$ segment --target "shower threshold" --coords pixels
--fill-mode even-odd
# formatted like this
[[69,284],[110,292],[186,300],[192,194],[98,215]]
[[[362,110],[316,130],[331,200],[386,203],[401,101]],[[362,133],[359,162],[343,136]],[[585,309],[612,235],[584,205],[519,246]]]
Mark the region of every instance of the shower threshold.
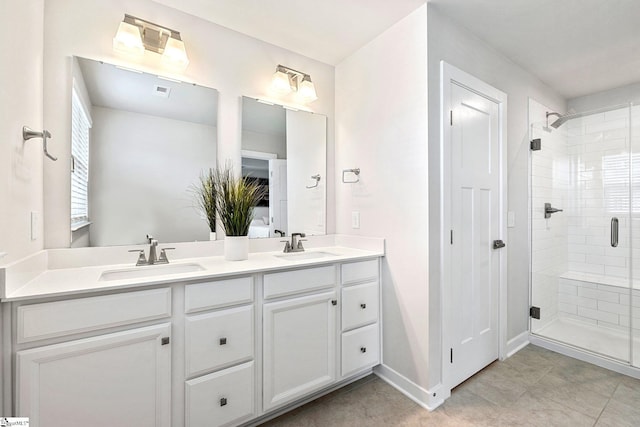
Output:
[[550,323],[534,333],[540,336],[564,343],[612,358],[625,363],[629,363],[630,348],[629,343],[629,332],[591,324],[574,319],[559,317],[550,322]]

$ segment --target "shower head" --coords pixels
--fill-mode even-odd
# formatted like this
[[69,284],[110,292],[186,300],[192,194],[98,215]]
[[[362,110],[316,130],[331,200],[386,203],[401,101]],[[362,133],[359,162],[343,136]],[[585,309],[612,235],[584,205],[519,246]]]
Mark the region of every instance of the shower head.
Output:
[[[563,115],[559,113],[555,112],[546,112],[547,128],[550,126],[556,129],[558,128],[567,121],[571,119],[576,117],[575,111],[572,108],[568,113]],[[553,123],[549,124],[549,116],[556,116],[557,118]]]

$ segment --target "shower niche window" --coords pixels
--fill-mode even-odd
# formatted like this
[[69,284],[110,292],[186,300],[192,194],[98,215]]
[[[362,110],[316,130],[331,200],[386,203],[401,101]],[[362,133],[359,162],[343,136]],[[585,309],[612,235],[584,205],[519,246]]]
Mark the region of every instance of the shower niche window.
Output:
[[[541,337],[627,364],[640,367],[640,144],[638,128],[640,124],[640,106],[622,105],[563,115],[551,112],[548,108],[530,99],[530,138],[541,140],[541,149],[530,153],[531,241],[531,305],[540,309],[538,318],[531,318],[531,332]],[[545,216],[545,202],[562,211]]]

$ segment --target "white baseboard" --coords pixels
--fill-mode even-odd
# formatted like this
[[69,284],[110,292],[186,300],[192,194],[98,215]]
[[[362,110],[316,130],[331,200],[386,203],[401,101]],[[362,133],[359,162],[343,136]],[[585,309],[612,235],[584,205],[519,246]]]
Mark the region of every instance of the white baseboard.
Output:
[[507,358],[513,355],[529,344],[529,331],[525,331],[507,342]]
[[427,390],[420,386],[386,365],[382,364],[374,368],[374,373],[383,380],[422,407],[430,411],[434,410],[443,403],[445,398],[442,394],[441,386],[439,385],[431,390]]

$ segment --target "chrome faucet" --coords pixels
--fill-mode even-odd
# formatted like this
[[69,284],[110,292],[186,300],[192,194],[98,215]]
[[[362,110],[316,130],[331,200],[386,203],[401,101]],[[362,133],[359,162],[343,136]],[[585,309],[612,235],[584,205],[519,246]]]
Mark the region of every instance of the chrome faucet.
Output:
[[297,252],[301,252],[305,250],[301,242],[306,240],[302,239],[298,239],[298,237],[305,237],[305,233],[291,233],[291,242],[286,240],[280,242],[286,242],[285,247],[283,251],[284,253]]
[[161,264],[165,264],[170,263],[166,254],[166,250],[172,250],[176,248],[162,248],[159,257],[157,255],[157,251],[158,241],[151,236],[152,235],[147,235],[146,237],[150,246],[148,260],[145,256],[145,253],[143,249],[130,250],[129,252],[138,252],[139,254],[136,266],[148,265]]
[[158,243],[157,239],[154,239],[152,235],[147,235],[147,240],[150,245],[148,261],[148,264],[152,265],[158,262],[156,250]]

